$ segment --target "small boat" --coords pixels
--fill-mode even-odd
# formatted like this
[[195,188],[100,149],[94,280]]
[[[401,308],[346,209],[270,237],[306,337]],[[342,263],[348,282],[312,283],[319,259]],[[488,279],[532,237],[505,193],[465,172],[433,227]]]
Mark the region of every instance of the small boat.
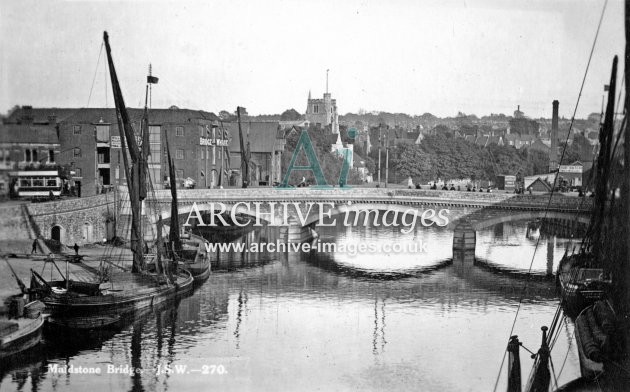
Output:
[[209,256],[207,252],[205,244],[207,241],[202,237],[192,234],[191,234],[189,239],[184,239],[182,242],[182,249],[180,252],[181,257],[180,266],[190,272],[195,282],[202,282],[210,276],[211,270]]
[[572,317],[576,316],[587,307],[592,305],[603,297],[606,289],[610,284],[611,280],[605,278],[604,272],[603,268],[597,268],[594,262],[594,258],[589,253],[578,253],[571,255],[565,255],[559,263],[558,270],[556,277],[556,282],[560,292],[561,298],[564,303],[566,313]]
[[[27,309],[26,318],[23,314],[14,319],[0,319],[0,359],[2,359],[29,349],[37,345],[41,341],[42,333],[42,328],[44,324],[44,318],[39,310],[34,308],[43,307],[40,301],[34,301],[27,304],[22,310]],[[14,301],[23,301],[22,298],[15,298]],[[28,309],[36,309],[30,312],[29,313]]]

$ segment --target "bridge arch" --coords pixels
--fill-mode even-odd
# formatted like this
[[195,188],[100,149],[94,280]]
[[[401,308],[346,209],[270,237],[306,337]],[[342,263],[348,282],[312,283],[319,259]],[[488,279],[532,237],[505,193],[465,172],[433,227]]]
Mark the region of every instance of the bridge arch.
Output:
[[522,220],[526,220],[546,218],[555,219],[561,219],[570,221],[577,220],[577,223],[588,224],[590,220],[590,217],[586,215],[579,215],[577,216],[573,213],[553,211],[512,211],[514,212],[478,221],[472,216],[468,220],[474,230],[479,230],[496,225],[496,224],[505,223]]
[[[423,212],[429,209],[433,209],[436,213],[434,215],[425,219],[434,223],[432,224],[443,223],[436,215],[440,209],[432,207],[426,208],[422,206],[399,203],[378,202],[376,203],[356,203],[348,202],[346,203],[337,203],[333,208],[325,210],[326,215],[324,219],[332,221],[334,219],[338,222],[339,216],[343,217],[350,212],[359,213],[373,211],[378,211],[380,219],[388,219],[388,221],[397,215],[400,219],[406,213],[410,211],[415,212],[418,216],[415,221],[415,225],[421,225],[421,217]],[[304,226],[316,225],[320,220],[320,214],[312,213],[305,222]],[[363,223],[368,216],[373,223],[374,215],[367,214],[363,216]],[[392,211],[391,215],[388,211]],[[408,218],[408,222],[412,218]]]

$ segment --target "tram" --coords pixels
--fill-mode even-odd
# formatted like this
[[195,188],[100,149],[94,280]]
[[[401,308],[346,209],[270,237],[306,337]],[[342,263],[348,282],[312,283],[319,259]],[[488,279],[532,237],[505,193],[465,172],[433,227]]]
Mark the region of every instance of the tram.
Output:
[[62,190],[63,182],[60,176],[59,170],[33,170],[29,171],[17,171],[9,173],[11,186],[10,193],[13,198],[48,198],[51,194],[56,197],[60,197]]

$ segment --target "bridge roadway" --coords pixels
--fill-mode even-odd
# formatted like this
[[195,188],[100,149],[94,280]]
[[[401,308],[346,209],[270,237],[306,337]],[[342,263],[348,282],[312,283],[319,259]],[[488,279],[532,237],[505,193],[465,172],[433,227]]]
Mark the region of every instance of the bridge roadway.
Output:
[[[293,239],[299,241],[308,240],[312,229],[321,218],[319,208],[333,216],[351,211],[379,210],[383,211],[390,210],[403,213],[412,209],[421,214],[428,209],[440,210],[447,209],[449,218],[448,227],[457,233],[463,230],[468,233],[503,222],[546,217],[563,220],[569,225],[588,223],[593,199],[557,194],[550,199],[549,195],[519,195],[500,191],[491,193],[390,188],[332,188],[328,189],[300,188],[281,189],[275,188],[249,188],[245,189],[194,189],[178,190],[179,214],[186,220],[195,205],[200,212],[220,209],[225,206],[227,214],[235,209],[234,213],[256,216],[253,205],[257,203],[260,217],[274,225],[283,226],[288,222],[278,206],[282,203],[295,203],[301,211],[289,207],[289,231],[294,230]],[[170,219],[170,190],[155,191],[156,200],[151,209],[159,210],[164,221]],[[317,203],[327,203],[324,207]],[[122,215],[128,211],[123,208]],[[270,208],[275,203],[275,209]]]
[[[519,195],[502,191],[490,193],[454,191],[374,188],[333,188],[327,189],[305,188],[292,188],[286,189],[268,188],[228,189],[178,189],[178,201],[182,204],[221,202],[226,203],[234,203],[238,201],[255,202],[332,202],[341,204],[346,202],[401,204],[405,205],[420,204],[449,207],[465,207],[531,210],[543,210],[549,205],[549,210],[574,213],[581,212],[590,212],[592,205],[592,198],[581,198],[559,194],[554,195],[550,203],[548,195]],[[157,190],[155,193],[158,203],[170,203],[171,197],[169,190]]]

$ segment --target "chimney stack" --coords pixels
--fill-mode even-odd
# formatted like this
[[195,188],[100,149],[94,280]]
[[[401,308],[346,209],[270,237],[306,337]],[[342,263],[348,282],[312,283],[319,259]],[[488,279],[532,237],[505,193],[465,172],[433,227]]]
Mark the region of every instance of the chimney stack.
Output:
[[20,119],[20,123],[25,124],[32,124],[34,121],[34,117],[32,111],[32,106],[28,105],[24,105],[23,107],[22,105],[22,114]]
[[552,104],[553,106],[552,116],[551,141],[551,146],[549,156],[549,171],[552,172],[559,168],[558,155],[558,112],[559,102],[555,99]]

